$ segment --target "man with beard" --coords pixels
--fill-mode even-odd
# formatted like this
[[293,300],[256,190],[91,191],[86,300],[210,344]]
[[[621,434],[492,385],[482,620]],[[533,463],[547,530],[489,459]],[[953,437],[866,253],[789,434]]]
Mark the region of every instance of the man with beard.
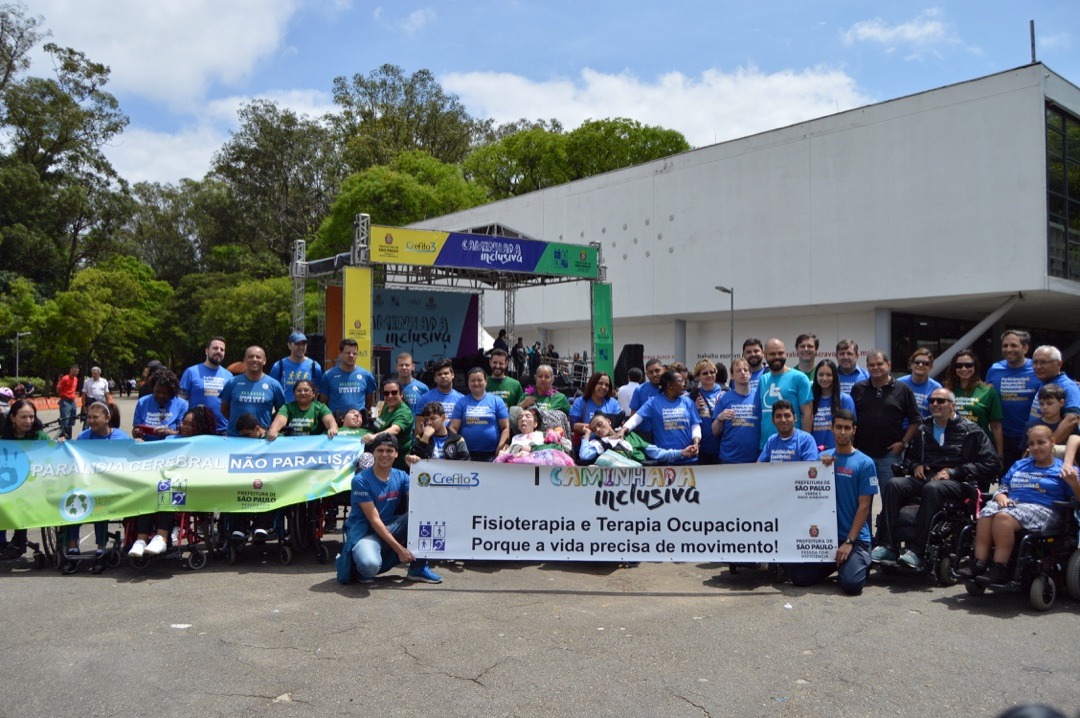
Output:
[[491,373],[487,381],[486,392],[500,397],[508,408],[519,405],[524,396],[524,391],[519,381],[506,375],[509,363],[509,356],[507,352],[501,349],[496,349],[491,352],[489,361]]
[[799,420],[802,431],[811,432],[813,427],[813,398],[810,380],[800,371],[789,369],[786,365],[786,348],[783,342],[777,338],[770,338],[765,345],[765,354],[769,371],[761,375],[757,390],[758,402],[761,409],[761,429],[759,443],[759,448],[764,448],[766,440],[778,431],[772,420],[772,408],[776,401],[785,400],[792,405]]
[[630,402],[631,415],[637,412],[650,399],[660,394],[660,379],[666,369],[661,359],[653,358],[647,361],[645,365],[645,373],[648,381],[642,384],[635,390]]
[[752,337],[745,340],[743,344],[743,358],[748,362],[751,371],[750,384],[749,383],[751,393],[756,395],[758,384],[765,369],[764,364],[764,346],[761,340],[755,337]]
[[986,382],[995,388],[1000,396],[1002,409],[1002,429],[1004,445],[1004,468],[1005,472],[1021,457],[1026,446],[1025,432],[1041,383],[1036,376],[1031,359],[1026,358],[1030,345],[1030,335],[1027,331],[1011,329],[1001,334],[1001,352],[1003,359],[993,364],[986,373]]
[[222,414],[220,396],[225,386],[232,378],[232,374],[221,365],[225,355],[226,345],[223,337],[212,337],[205,346],[205,362],[187,368],[182,375],[179,384],[179,396],[187,401],[190,408],[206,405],[215,414],[218,434],[224,434],[227,426],[227,421]]

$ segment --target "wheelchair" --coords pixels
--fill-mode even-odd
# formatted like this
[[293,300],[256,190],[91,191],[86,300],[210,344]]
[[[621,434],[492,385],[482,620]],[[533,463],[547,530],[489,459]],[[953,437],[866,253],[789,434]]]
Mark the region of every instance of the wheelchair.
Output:
[[[212,514],[202,514],[182,512],[176,514],[176,524],[168,541],[168,548],[159,555],[128,556],[128,564],[137,571],[144,571],[152,563],[170,559],[182,562],[190,570],[200,570],[206,566],[214,543],[213,539],[215,524]],[[124,534],[131,537],[131,542],[125,542],[125,550],[129,550],[136,534],[135,518],[127,518],[124,523]]]
[[[963,483],[964,497],[947,499],[932,519],[931,527],[923,556],[923,565],[921,569],[914,569],[896,561],[873,561],[872,565],[886,575],[903,572],[931,575],[942,585],[951,586],[959,582],[955,572],[959,558],[970,555],[973,550],[975,521],[986,498],[977,485]],[[919,509],[919,497],[915,497],[914,502],[902,507],[892,531],[893,541],[901,545],[901,550],[916,539],[917,533],[916,517]],[[875,524],[877,531],[881,530],[883,516],[879,513]]]
[[[1059,582],[1063,582],[1070,596],[1080,601],[1080,527],[1076,514],[1080,504],[1075,500],[1053,502],[1054,515],[1043,529],[1036,531],[1019,531],[1007,568],[1010,580],[1003,583],[992,583],[986,574],[965,581],[965,587],[969,595],[979,596],[988,591],[1007,593],[1027,592],[1031,606],[1038,611],[1050,610],[1056,600]],[[975,526],[966,528],[965,545],[971,545],[964,555],[969,561],[973,560]]]
[[117,568],[121,565],[125,533],[121,525],[117,525],[116,530],[109,531],[109,521],[99,521],[92,524],[96,546],[104,546],[104,549],[96,549],[84,550],[80,548],[74,550],[68,549],[67,544],[71,541],[78,542],[82,525],[42,528],[43,555],[52,557],[52,565],[66,575],[71,575],[78,572],[84,564],[90,564],[90,573],[95,575],[104,572],[108,568]]
[[258,554],[265,557],[274,554],[282,565],[291,565],[296,551],[294,536],[299,528],[300,519],[292,506],[282,509],[274,509],[273,526],[268,531],[268,535],[265,541],[249,541],[248,534],[241,538],[233,535],[235,514],[222,514],[218,517],[214,534],[217,537],[212,544],[212,553],[226,559],[230,565],[237,565],[245,555]]

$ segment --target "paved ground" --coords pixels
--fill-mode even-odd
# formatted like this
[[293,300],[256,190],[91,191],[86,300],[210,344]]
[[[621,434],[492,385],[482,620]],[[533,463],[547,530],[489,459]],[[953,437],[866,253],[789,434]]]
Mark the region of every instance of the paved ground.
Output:
[[1012,704],[1039,700],[1076,715],[1080,706],[1080,605],[1063,596],[1052,611],[1037,615],[1020,595],[969,598],[962,587],[942,588],[910,575],[877,578],[861,597],[845,598],[832,583],[806,590],[771,584],[756,570],[733,575],[715,564],[646,564],[633,569],[581,564],[473,563],[440,567],[446,580],[441,586],[407,585],[397,570],[371,587],[342,586],[308,554],[287,567],[252,552],[239,567],[219,561],[196,573],[164,560],[139,573],[125,566],[96,577],[83,573],[71,577],[0,564],[0,643],[5,667],[0,696],[0,717],[58,716],[413,716],[993,716]]

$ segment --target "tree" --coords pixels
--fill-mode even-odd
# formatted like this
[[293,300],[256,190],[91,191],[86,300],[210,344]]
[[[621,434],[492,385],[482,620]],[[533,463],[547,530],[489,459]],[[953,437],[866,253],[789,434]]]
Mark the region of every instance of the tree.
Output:
[[276,256],[282,264],[289,264],[294,240],[311,238],[326,214],[344,176],[345,168],[334,134],[323,122],[301,116],[272,102],[259,100],[244,106],[239,112],[240,126],[215,156],[211,177],[222,182],[232,195],[236,224],[231,242],[242,244],[257,254],[266,251]]
[[329,256],[349,249],[352,244],[354,216],[360,212],[369,213],[374,223],[401,226],[423,219],[469,208],[486,202],[481,188],[465,180],[460,168],[443,163],[421,151],[402,152],[389,166],[377,166],[352,175],[343,182],[341,190],[309,251],[311,257]]
[[566,148],[568,161],[573,179],[579,179],[651,161],[687,151],[692,148],[681,133],[656,126],[643,125],[637,121],[625,118],[613,118],[598,120],[587,120],[580,126],[568,134]]
[[43,21],[41,17],[28,17],[24,9],[19,5],[6,3],[0,6],[0,94],[4,91],[16,76],[30,68],[29,51],[47,34],[39,29]]
[[292,313],[292,283],[288,277],[260,280],[247,280],[224,286],[203,301],[201,309],[201,336],[208,337],[218,335],[226,337],[233,347],[261,346],[269,352],[287,337],[291,327]]
[[333,99],[342,110],[334,119],[340,135],[344,138],[346,160],[354,172],[377,165],[388,165],[401,151],[422,150],[444,163],[455,164],[463,160],[483,126],[470,116],[456,95],[445,93],[429,69],[422,69],[408,76],[397,65],[386,64],[366,75],[356,73],[351,80],[342,75],[333,79]]

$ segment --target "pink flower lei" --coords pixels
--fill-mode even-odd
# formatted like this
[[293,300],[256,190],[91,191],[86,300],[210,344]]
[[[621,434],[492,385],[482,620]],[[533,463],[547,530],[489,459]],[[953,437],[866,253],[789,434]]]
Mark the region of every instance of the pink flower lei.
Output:
[[[536,389],[534,385],[526,388],[525,393],[531,396],[536,394]],[[554,396],[556,392],[555,388],[553,387],[542,395],[548,397]]]

